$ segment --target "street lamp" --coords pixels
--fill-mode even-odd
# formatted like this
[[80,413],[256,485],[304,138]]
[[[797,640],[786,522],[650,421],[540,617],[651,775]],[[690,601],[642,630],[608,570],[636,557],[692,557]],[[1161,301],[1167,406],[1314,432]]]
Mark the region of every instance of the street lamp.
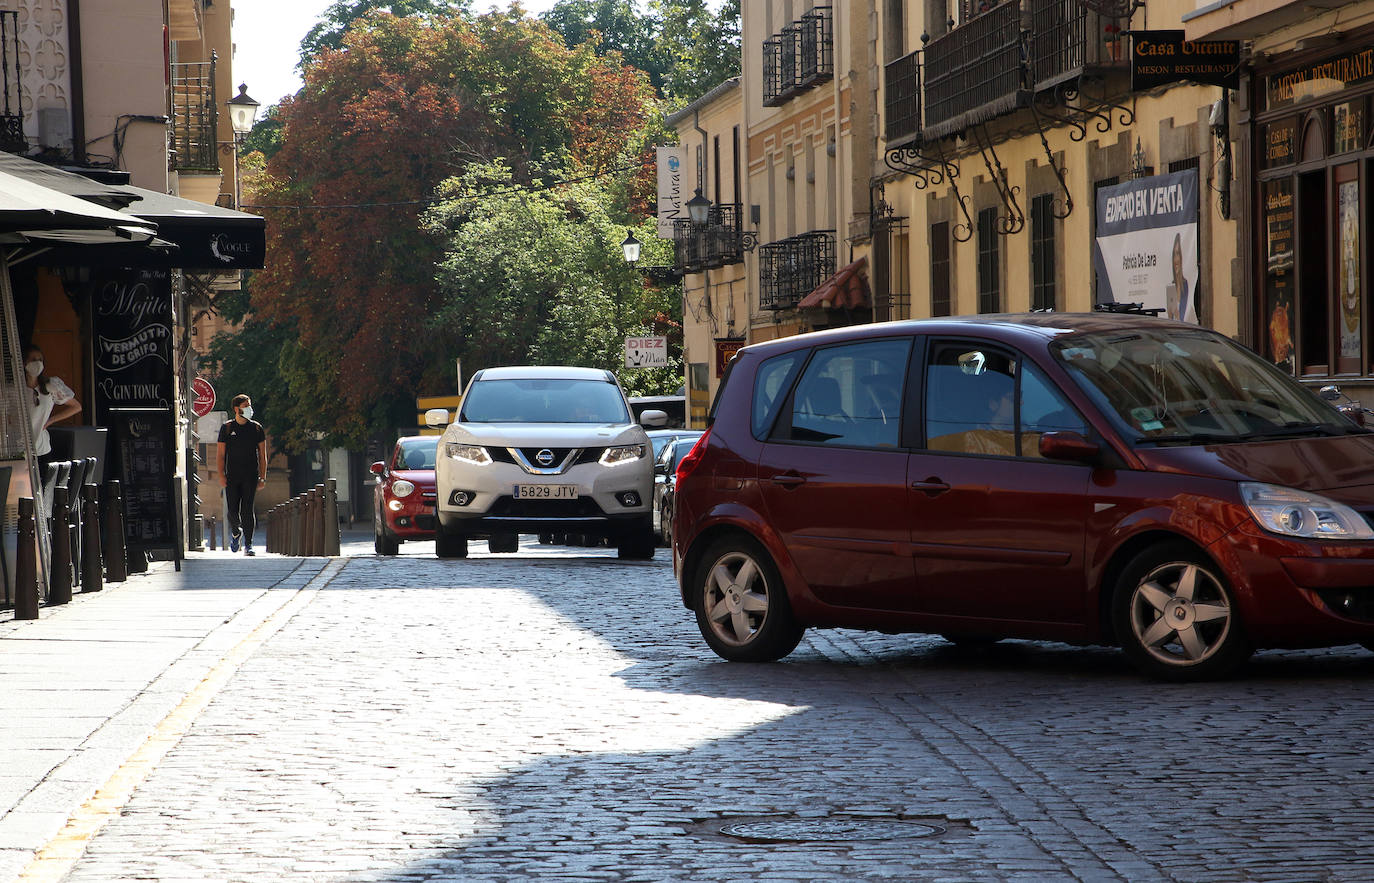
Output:
[[636,238],[631,230],[627,229],[627,237],[621,244],[626,262],[632,266],[639,260],[640,256],[642,243]]
[[260,103],[246,94],[246,84],[240,84],[238,95],[228,100],[230,115],[231,126],[237,140],[241,141],[252,129]]
[[260,104],[246,94],[246,84],[240,83],[238,94],[227,101],[230,115],[230,121],[234,136],[234,171],[235,201],[234,208],[238,209],[241,203],[239,156],[240,150],[245,138],[252,130]]
[[707,223],[712,202],[703,195],[699,186],[695,191],[695,196],[687,202],[688,213],[692,223],[698,226],[703,226]]

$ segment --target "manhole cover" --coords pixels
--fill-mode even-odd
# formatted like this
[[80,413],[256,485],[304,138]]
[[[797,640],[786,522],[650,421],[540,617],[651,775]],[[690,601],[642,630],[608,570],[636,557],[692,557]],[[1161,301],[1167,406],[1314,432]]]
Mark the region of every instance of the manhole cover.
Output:
[[792,819],[766,820],[729,824],[720,829],[723,834],[738,839],[753,842],[839,842],[887,840],[944,834],[947,830],[941,826],[900,820],[833,819]]

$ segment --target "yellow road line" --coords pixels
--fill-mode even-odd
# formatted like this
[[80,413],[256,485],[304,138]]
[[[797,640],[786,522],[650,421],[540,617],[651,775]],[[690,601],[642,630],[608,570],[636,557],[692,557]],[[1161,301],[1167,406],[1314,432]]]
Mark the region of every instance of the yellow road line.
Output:
[[204,678],[155,728],[149,737],[94,794],[90,799],[72,814],[64,828],[38,851],[15,883],[57,883],[68,873],[84,853],[90,841],[108,821],[117,816],[139,786],[189,730],[199,715],[245,661],[298,611],[318,589],[329,582],[344,565],[345,559],[335,558],[313,579],[227,653]]

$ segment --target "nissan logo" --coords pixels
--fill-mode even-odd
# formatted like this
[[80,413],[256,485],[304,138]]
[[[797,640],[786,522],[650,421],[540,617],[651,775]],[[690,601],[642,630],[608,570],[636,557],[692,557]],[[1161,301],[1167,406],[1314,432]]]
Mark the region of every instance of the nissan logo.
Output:
[[536,455],[536,461],[542,466],[551,466],[554,462],[555,456],[552,450],[548,449],[541,449]]

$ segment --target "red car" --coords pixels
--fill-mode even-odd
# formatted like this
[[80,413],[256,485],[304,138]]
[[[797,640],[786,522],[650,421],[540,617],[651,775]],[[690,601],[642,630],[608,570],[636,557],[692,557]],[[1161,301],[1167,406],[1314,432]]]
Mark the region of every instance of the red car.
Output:
[[376,553],[382,555],[396,555],[401,542],[408,540],[431,540],[435,539],[436,517],[435,465],[438,436],[416,436],[399,438],[390,459],[373,463],[370,468],[377,477],[374,489],[374,545]]
[[1095,313],[991,316],[868,325],[804,335],[743,348],[732,362],[711,411],[708,433],[678,468],[672,551],[682,594],[710,648],[728,660],[777,660],[792,651],[807,628],[840,627],[942,634],[956,643],[1021,638],[1118,645],[1141,671],[1167,680],[1194,680],[1232,673],[1258,648],[1374,644],[1374,434],[1251,351],[1208,329],[1147,316]]

